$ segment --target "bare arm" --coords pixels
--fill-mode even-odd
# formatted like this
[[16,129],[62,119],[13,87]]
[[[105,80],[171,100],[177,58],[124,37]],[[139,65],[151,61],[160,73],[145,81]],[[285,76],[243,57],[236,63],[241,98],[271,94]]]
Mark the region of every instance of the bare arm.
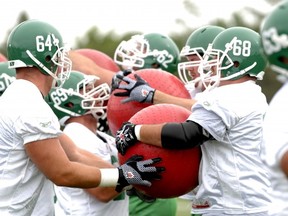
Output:
[[97,188],[85,189],[86,193],[87,192],[98,200],[105,203],[110,201],[118,196],[119,194],[120,193],[116,192],[115,187],[95,187]]
[[72,69],[75,70],[82,72],[89,75],[95,75],[99,77],[100,78],[99,83],[99,84],[103,83],[107,83],[109,85],[111,84],[112,78],[115,74],[114,72],[103,68],[97,65],[95,62],[79,53],[78,53],[74,51],[70,51],[69,54],[69,58],[71,59],[72,63]]
[[69,160],[77,162],[86,164],[87,165],[94,166],[100,168],[113,168],[113,165],[101,159],[103,158],[99,157],[98,157],[90,152],[80,148],[74,144],[72,140],[65,134],[63,133],[59,138],[61,145],[69,159]]
[[195,99],[191,99],[176,97],[165,93],[158,90],[156,90],[154,94],[153,103],[154,104],[160,104],[165,103],[172,104],[176,105],[181,106],[189,110],[191,110],[192,106],[196,103],[196,100]]
[[152,124],[148,125],[141,125],[140,135],[141,139],[140,141],[144,143],[153,145],[155,146],[162,147],[161,140],[161,135],[162,129],[164,125],[165,124]]
[[280,164],[280,166],[282,170],[288,179],[288,153],[287,150],[281,159]]
[[[144,80],[137,74],[134,74],[135,79],[131,79],[130,77],[124,76],[119,76],[119,79],[124,81],[127,84],[119,85],[116,89],[120,89],[125,91],[123,92],[114,93],[115,96],[129,96],[121,101],[124,103],[132,101],[137,101],[141,103],[145,103],[162,104],[164,103],[177,105],[185,108],[189,110],[190,111],[192,107],[196,102],[196,100],[195,99],[187,98],[176,97],[153,88]],[[143,92],[148,92],[145,94],[141,93]]]
[[[95,166],[101,168],[111,168],[115,167],[111,164],[105,161],[93,154],[76,146],[72,141],[66,134],[62,134],[60,137],[61,144],[64,150],[71,161],[75,161],[86,164],[87,165]],[[103,202],[108,202],[120,194],[116,192],[115,187],[94,187],[96,188],[92,188],[86,189],[87,192],[99,200]]]
[[47,139],[33,142],[25,144],[25,149],[27,153],[30,158],[43,173],[47,177],[54,183],[59,186],[63,186],[85,188],[97,187],[101,180],[101,174],[99,169],[95,167],[86,165],[76,162],[71,162],[65,153],[57,137],[52,139]]

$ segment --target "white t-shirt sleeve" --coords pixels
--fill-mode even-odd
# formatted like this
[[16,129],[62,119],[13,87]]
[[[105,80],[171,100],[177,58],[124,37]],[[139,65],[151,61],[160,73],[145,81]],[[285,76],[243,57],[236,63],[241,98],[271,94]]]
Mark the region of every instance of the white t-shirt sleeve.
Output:
[[212,135],[215,139],[219,141],[223,141],[223,137],[224,138],[228,128],[230,128],[234,125],[236,124],[236,118],[234,113],[230,110],[215,101],[206,99],[208,100],[206,100],[200,101],[193,106],[192,113],[187,120],[191,120],[199,124]]
[[32,105],[25,108],[29,108],[21,115],[17,118],[14,124],[17,133],[23,138],[24,144],[34,141],[39,140],[58,137],[62,133],[60,129],[60,125],[58,119],[49,106],[45,103],[40,103],[36,105],[38,106]]

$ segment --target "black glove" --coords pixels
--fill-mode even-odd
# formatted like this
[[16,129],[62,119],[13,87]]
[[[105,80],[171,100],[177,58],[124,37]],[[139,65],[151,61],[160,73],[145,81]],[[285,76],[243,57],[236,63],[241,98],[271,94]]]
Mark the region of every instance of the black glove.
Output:
[[148,203],[152,203],[156,201],[156,198],[152,197],[141,192],[134,187],[130,188],[132,189],[126,190],[126,194],[129,196],[136,196],[141,200],[144,202]]
[[155,91],[155,89],[151,87],[148,83],[137,74],[133,74],[136,79],[137,80],[134,80],[128,77],[120,76],[122,75],[117,75],[118,78],[126,82],[128,84],[119,84],[118,89],[122,89],[126,91],[124,92],[118,92],[113,94],[116,96],[121,96],[119,97],[127,96],[129,97],[121,101],[122,103],[126,103],[130,101],[137,101],[141,103],[153,103],[153,99]]
[[121,128],[117,131],[116,136],[116,147],[118,151],[121,155],[125,155],[126,152],[129,147],[133,145],[138,141],[134,131],[135,127],[135,124],[128,122],[126,122],[122,124]]
[[133,185],[140,185],[150,187],[151,185],[151,180],[157,180],[161,179],[161,177],[160,173],[164,171],[166,169],[163,167],[158,167],[152,166],[152,165],[161,161],[161,158],[155,158],[142,161],[143,160],[143,156],[138,155],[134,155],[128,159],[125,164],[124,164],[119,167],[118,166],[119,174],[119,178],[117,183],[116,190],[118,192],[120,192],[128,186]]
[[[112,92],[117,89],[118,89],[121,81],[122,81],[122,77],[129,75],[129,74],[133,72],[129,69],[121,71],[120,71],[116,73],[115,74],[112,78],[111,87],[111,92]],[[118,76],[119,74],[119,78]]]

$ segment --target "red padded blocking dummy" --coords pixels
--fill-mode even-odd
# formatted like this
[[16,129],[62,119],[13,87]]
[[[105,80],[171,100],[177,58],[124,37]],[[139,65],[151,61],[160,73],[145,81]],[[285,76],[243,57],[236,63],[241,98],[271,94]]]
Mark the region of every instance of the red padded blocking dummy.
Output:
[[0,54],[0,62],[4,62],[8,61],[6,57],[7,56],[4,56],[1,52]]
[[[165,71],[157,69],[143,69],[134,72],[139,74],[142,78],[148,82],[150,86],[161,91],[171,95],[183,98],[190,98],[190,94],[185,87],[182,81],[174,75]],[[124,104],[120,101],[127,97],[117,97],[112,94],[115,92],[119,92],[123,91],[118,89],[118,90],[113,91],[108,102],[107,109],[107,114],[108,124],[112,135],[115,135],[118,129],[121,127],[122,123],[127,121],[136,113],[142,109],[147,107],[152,104],[135,102],[133,101]],[[130,74],[127,76],[135,80],[135,79],[133,74]],[[122,84],[126,84],[123,81]]]
[[111,57],[104,53],[100,51],[93,49],[85,48],[87,49],[81,49],[75,50],[76,52],[81,54],[92,60],[99,66],[108,70],[110,70],[114,72],[117,72],[121,70]]
[[[182,150],[169,150],[139,142],[129,148],[124,156],[119,153],[119,160],[122,165],[127,160],[133,155],[136,154],[143,155],[145,160],[156,157],[161,157],[162,161],[156,164],[159,166],[163,166],[167,169],[162,174],[162,179],[152,181],[152,187],[136,186],[135,187],[147,195],[158,198],[170,198],[182,195],[194,189],[198,184],[198,174],[201,155],[200,147]],[[160,104],[158,105],[154,105],[143,109],[134,115],[129,121],[136,124],[154,124],[168,122],[184,122],[192,112],[182,107],[170,104]]]

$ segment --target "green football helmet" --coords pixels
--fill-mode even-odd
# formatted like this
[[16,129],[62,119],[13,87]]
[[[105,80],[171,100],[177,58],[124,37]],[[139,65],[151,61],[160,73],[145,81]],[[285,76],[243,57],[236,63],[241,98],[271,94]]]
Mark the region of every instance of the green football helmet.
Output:
[[16,70],[14,69],[8,68],[8,62],[0,62],[0,97],[7,88],[16,78]]
[[175,42],[169,37],[162,34],[156,33],[148,33],[150,34],[136,35],[132,36],[130,40],[126,41],[122,41],[117,48],[114,54],[114,61],[119,65],[126,69],[132,69],[136,70],[150,68],[158,68],[171,73],[177,73],[177,66],[180,60],[179,50]]
[[262,40],[262,44],[266,55],[270,64],[271,69],[276,72],[287,77],[288,77],[288,63],[287,65],[288,57],[288,27],[286,19],[288,12],[288,0],[280,2],[282,3],[276,5],[272,12],[265,17],[261,25],[260,29],[260,33]]
[[81,116],[83,115],[92,114],[96,119],[100,118],[105,115],[106,105],[108,100],[110,96],[110,88],[108,84],[104,83],[96,86],[95,83],[99,78],[93,75],[86,75],[78,71],[71,71],[69,78],[65,81],[61,87],[52,88],[49,93],[45,98],[46,101],[52,109],[58,118],[61,125],[65,125],[65,122],[71,117]]
[[218,86],[221,80],[235,80],[247,75],[254,77],[258,80],[262,80],[265,72],[264,71],[267,65],[267,60],[261,45],[261,39],[258,33],[248,28],[242,27],[232,27],[220,32],[213,41],[212,45],[208,47],[203,58],[204,60],[199,68],[201,79],[205,82],[201,82],[207,87],[212,88]]
[[[211,44],[214,39],[218,34],[224,30],[224,28],[219,26],[208,25],[199,28],[192,32],[188,38],[185,45],[182,49],[180,53],[180,57],[185,57],[188,61],[183,61],[178,64],[178,73],[179,77],[182,81],[188,87],[194,88],[195,82],[199,82],[199,77],[198,68],[201,63],[203,59],[204,54],[207,49],[209,44]],[[195,69],[195,72],[192,72],[192,69]],[[192,60],[191,56],[194,56]]]
[[10,69],[11,68],[32,67],[33,66],[37,67],[43,74],[52,76],[57,83],[59,85],[67,79],[71,70],[71,61],[68,57],[68,49],[64,47],[62,38],[60,34],[57,29],[56,29],[48,23],[36,20],[28,20],[21,23],[14,28],[10,34],[8,38],[7,45],[7,55]]

